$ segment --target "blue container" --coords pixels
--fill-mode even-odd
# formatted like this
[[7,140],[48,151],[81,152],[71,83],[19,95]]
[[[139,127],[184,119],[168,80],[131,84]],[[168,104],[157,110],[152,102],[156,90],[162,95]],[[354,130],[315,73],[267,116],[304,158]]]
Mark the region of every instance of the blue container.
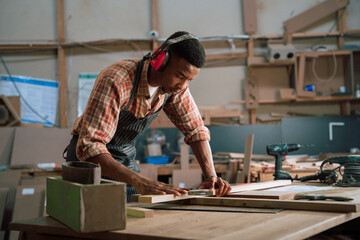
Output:
[[150,157],[145,157],[145,159],[146,163],[153,164],[165,164],[169,163],[169,156],[148,156]]

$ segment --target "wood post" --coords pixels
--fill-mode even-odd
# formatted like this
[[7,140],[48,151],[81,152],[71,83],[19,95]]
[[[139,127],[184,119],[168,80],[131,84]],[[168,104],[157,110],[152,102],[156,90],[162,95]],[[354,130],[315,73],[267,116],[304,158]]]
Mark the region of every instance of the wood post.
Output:
[[[151,18],[152,26],[152,30],[158,32],[158,7],[157,0],[152,0],[151,3],[151,10],[152,16],[151,14],[152,20]],[[158,42],[154,41],[152,43],[152,49],[155,50],[158,46]]]
[[339,49],[343,49],[344,45],[344,39],[342,35],[346,30],[346,8],[344,8],[344,9],[337,11],[336,17],[338,21],[337,26],[337,28],[341,35],[337,37],[338,43],[338,47]]
[[[65,50],[59,46],[57,54],[58,62],[58,72],[59,90],[60,112],[60,126],[63,128],[67,128],[67,110],[66,112],[67,106],[67,93],[66,95],[67,87],[67,78],[66,61],[66,57]],[[57,22],[58,30],[57,28],[58,38],[58,44],[61,44],[65,42],[65,31],[64,8],[64,0],[57,0]]]

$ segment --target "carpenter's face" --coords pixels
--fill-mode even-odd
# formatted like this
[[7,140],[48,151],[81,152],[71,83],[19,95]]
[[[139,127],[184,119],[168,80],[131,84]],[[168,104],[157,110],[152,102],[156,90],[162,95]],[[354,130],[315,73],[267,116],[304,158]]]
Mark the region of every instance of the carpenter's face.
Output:
[[168,93],[172,93],[174,94],[179,92],[188,86],[188,82],[195,78],[200,71],[200,69],[192,65],[186,60],[183,58],[171,57],[169,62],[162,73],[160,79],[160,86],[162,91]]

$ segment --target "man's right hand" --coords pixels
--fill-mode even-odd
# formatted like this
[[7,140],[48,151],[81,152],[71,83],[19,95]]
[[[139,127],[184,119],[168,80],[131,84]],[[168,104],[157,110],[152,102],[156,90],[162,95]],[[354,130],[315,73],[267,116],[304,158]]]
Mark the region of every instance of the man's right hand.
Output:
[[132,185],[137,191],[139,193],[143,195],[158,195],[173,194],[177,196],[180,196],[187,193],[187,191],[186,190],[172,185],[157,181],[138,175],[134,181]]
[[187,193],[187,191],[178,187],[152,180],[137,173],[127,168],[123,165],[112,158],[111,154],[99,154],[94,157],[87,160],[87,161],[102,165],[101,166],[102,174],[120,181],[128,183],[136,189],[138,193],[143,194],[151,194],[158,195],[173,194],[177,196],[180,196]]

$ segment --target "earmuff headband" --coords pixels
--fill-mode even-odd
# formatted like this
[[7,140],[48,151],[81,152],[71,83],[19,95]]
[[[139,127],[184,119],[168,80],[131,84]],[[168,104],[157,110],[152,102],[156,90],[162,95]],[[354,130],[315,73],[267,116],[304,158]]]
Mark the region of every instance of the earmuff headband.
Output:
[[152,59],[158,56],[160,53],[162,51],[167,47],[173,44],[186,40],[190,39],[194,39],[198,40],[198,38],[194,35],[190,33],[187,33],[185,34],[175,38],[166,40],[152,55],[151,53],[150,59]]

